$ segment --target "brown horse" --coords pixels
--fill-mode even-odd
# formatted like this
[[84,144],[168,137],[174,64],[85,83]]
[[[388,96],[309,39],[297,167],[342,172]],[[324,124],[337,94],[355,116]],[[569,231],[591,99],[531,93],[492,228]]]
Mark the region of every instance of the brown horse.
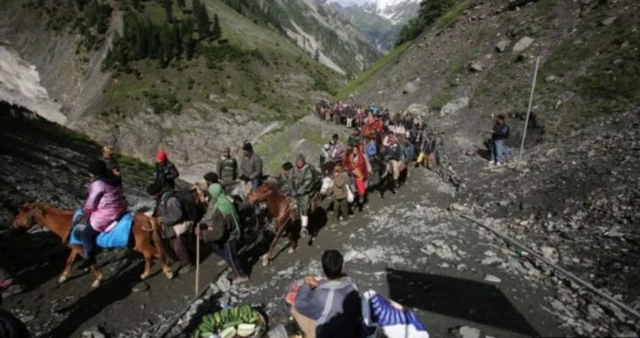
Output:
[[[13,222],[13,226],[17,228],[21,227],[28,229],[37,224],[47,227],[52,233],[56,234],[71,251],[67,259],[65,267],[59,279],[59,283],[63,283],[68,279],[72,265],[77,255],[84,257],[84,251],[82,245],[71,245],[67,243],[72,229],[72,219],[75,211],[69,210],[60,210],[36,200],[35,202],[25,203],[20,206],[18,214]],[[167,278],[172,279],[173,273],[168,264],[167,255],[164,249],[159,225],[155,219],[138,212],[133,216],[132,234],[135,240],[133,250],[140,252],[144,256],[145,264],[144,272],[140,277],[144,280],[149,276],[152,256],[158,257],[162,264],[162,269]],[[92,284],[94,288],[99,286],[103,276],[96,264],[91,266],[95,278]]]
[[293,233],[290,228],[298,217],[297,208],[293,207],[288,198],[283,195],[277,185],[272,182],[266,182],[253,192],[247,195],[247,202],[254,203],[266,202],[268,211],[275,223],[276,235],[271,244],[267,253],[262,258],[262,262],[263,266],[267,266],[272,259],[272,253],[276,245],[279,238],[287,231],[289,240],[289,246],[288,253],[293,253],[296,245]]

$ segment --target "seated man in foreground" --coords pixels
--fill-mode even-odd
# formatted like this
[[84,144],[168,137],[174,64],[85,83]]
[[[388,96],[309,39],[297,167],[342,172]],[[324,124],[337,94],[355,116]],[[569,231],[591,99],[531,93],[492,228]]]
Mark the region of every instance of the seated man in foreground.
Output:
[[344,338],[361,337],[362,320],[361,299],[356,287],[351,278],[342,273],[343,263],[343,256],[336,250],[328,250],[323,253],[322,260],[322,268],[327,279],[319,281],[312,276],[306,277],[297,294],[292,314],[307,338],[331,338],[340,337]]

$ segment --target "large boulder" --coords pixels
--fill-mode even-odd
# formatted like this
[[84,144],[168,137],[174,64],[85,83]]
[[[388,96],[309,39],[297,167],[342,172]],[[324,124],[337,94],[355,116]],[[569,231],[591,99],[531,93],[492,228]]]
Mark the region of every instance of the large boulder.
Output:
[[514,45],[513,50],[514,53],[519,53],[530,47],[534,40],[534,39],[527,36],[526,36],[522,38]]
[[469,102],[469,97],[461,97],[450,102],[443,106],[440,111],[440,116],[443,117],[446,115],[452,114],[468,106]]

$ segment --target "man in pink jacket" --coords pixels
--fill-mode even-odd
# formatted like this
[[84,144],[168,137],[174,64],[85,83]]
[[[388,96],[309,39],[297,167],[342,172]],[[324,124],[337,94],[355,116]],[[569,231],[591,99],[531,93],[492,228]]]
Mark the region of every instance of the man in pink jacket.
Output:
[[92,265],[96,264],[95,255],[96,237],[107,229],[107,227],[117,220],[127,212],[127,202],[123,194],[121,178],[115,176],[108,170],[104,161],[99,160],[90,164],[88,169],[91,179],[87,200],[84,205],[83,212],[87,220],[87,225],[82,234],[82,240],[87,260],[86,264]]

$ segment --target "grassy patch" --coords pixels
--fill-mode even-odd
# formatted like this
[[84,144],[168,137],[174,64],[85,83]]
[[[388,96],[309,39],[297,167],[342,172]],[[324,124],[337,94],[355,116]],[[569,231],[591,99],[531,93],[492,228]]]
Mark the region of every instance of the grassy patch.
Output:
[[465,0],[458,3],[450,10],[447,13],[440,17],[436,23],[436,29],[443,29],[451,25],[459,18],[463,11],[470,7],[472,2],[469,0]]
[[407,50],[411,43],[412,42],[408,42],[404,44],[397,47],[382,58],[380,59],[367,69],[354,80],[345,87],[340,90],[336,95],[337,98],[342,100],[347,99],[350,95],[354,93],[373,75],[392,60],[403,53]]

